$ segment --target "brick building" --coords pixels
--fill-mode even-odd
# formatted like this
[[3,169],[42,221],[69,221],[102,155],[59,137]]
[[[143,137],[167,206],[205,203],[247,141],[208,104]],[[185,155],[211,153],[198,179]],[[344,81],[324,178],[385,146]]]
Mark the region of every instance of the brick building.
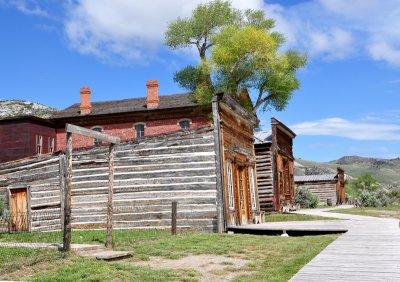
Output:
[[20,101],[0,101],[0,163],[10,161],[40,154],[50,153],[55,151],[55,140],[56,134],[54,124],[46,118],[57,109],[30,102]]
[[[80,102],[54,114],[50,120],[55,124],[57,139],[57,150],[65,150],[66,139],[65,128],[65,124],[69,123],[98,131],[121,138],[122,142],[139,138],[174,132],[187,129],[192,129],[206,126],[210,123],[209,116],[210,110],[200,107],[190,99],[190,94],[158,95],[158,80],[149,80],[147,83],[147,96],[143,98],[137,98],[91,103],[91,91],[89,87],[83,87],[80,91]],[[86,148],[102,144],[98,141],[82,136],[76,136],[73,140],[73,149]]]

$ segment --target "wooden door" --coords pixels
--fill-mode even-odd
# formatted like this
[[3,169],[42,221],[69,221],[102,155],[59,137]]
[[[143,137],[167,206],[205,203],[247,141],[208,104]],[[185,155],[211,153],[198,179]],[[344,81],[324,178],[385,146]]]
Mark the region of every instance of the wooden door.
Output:
[[11,227],[12,231],[27,231],[28,229],[28,220],[27,197],[27,191],[26,187],[21,189],[13,189],[10,191],[11,201]]
[[237,171],[237,176],[238,198],[239,202],[238,209],[239,213],[238,220],[239,224],[247,224],[248,222],[249,211],[248,210],[248,195],[247,190],[245,168],[241,166],[238,166]]

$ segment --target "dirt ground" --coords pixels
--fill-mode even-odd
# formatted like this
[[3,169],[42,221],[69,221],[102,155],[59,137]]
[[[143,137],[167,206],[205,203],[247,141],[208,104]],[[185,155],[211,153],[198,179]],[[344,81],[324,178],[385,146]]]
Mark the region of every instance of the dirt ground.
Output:
[[241,269],[250,261],[237,258],[230,258],[222,256],[204,255],[192,255],[176,260],[171,260],[158,257],[152,257],[147,261],[135,262],[134,265],[147,266],[157,269],[165,268],[170,269],[194,269],[201,274],[200,281],[202,282],[225,281],[230,281],[239,275],[250,274],[252,273]]

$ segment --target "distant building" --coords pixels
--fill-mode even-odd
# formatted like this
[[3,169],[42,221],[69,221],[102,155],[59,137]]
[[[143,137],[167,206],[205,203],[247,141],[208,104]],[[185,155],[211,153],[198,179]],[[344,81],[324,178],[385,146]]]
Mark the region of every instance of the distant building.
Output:
[[271,130],[258,132],[255,133],[255,152],[257,160],[256,166],[259,195],[260,209],[267,212],[278,211],[282,211],[292,207],[294,203],[294,169],[293,140],[296,135],[293,131],[281,122],[274,118],[271,118]]
[[345,191],[345,174],[343,169],[338,168],[336,174],[313,175],[295,176],[295,181],[296,189],[306,187],[313,193],[319,196],[320,204],[343,204],[346,202]]

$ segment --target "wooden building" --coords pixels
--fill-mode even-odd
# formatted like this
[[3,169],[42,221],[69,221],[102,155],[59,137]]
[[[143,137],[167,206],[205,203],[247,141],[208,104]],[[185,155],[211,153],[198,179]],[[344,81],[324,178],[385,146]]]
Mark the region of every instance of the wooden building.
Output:
[[[252,128],[259,122],[256,117],[242,108],[230,95],[218,94],[213,97],[212,110],[213,119],[202,126],[127,140],[116,146],[116,154],[114,164],[113,226],[118,229],[127,228],[156,228],[165,229],[171,226],[171,202],[178,201],[178,228],[185,229],[223,232],[230,225],[251,223],[259,210],[255,168],[256,161],[254,152]],[[57,230],[61,228],[65,189],[65,156],[63,152],[27,158],[16,161],[0,164],[0,196],[6,197],[6,207],[12,212],[24,214],[26,225],[11,224],[11,230],[24,229],[34,231]],[[75,146],[81,150],[73,151],[72,190],[72,229],[94,229],[105,228],[106,223],[108,179],[108,147],[100,145],[84,150],[76,140]],[[195,108],[194,112],[204,114],[204,108]],[[140,112],[142,120],[146,117]],[[184,112],[190,117],[191,112]],[[81,123],[85,122],[81,116]]]
[[281,122],[274,118],[271,118],[271,131],[255,132],[255,151],[257,162],[256,168],[257,172],[257,178],[259,198],[260,210],[267,212],[282,211],[293,207],[294,201],[294,168],[293,145],[293,140],[296,136],[294,132]]
[[345,180],[346,176],[342,168],[338,168],[336,174],[315,175],[295,176],[295,181],[296,189],[302,187],[306,187],[313,193],[319,196],[320,204],[343,204],[346,202],[345,191]]

